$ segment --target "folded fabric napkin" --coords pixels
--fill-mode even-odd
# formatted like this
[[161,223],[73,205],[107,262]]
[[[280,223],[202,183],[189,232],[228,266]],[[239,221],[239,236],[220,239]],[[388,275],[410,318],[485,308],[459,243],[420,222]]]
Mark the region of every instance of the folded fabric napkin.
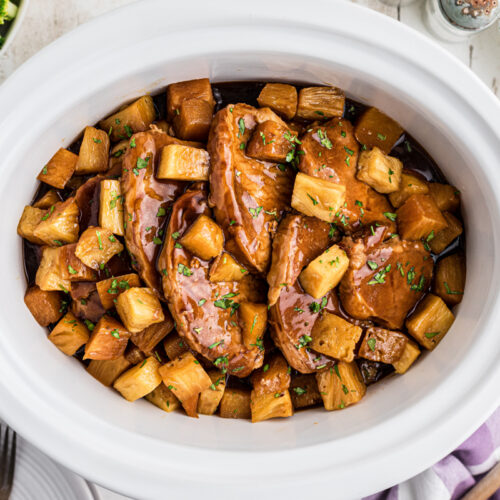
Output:
[[[479,481],[500,459],[500,407],[493,414],[478,430],[453,452],[431,467],[420,474],[404,482],[389,489],[367,497],[363,500],[457,500]],[[500,500],[500,489],[491,498],[495,500]]]

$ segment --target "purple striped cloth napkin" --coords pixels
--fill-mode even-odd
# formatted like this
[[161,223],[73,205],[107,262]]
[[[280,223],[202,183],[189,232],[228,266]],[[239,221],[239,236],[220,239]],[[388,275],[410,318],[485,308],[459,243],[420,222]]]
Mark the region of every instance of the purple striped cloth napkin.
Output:
[[[419,500],[423,499],[442,500],[457,500],[481,479],[500,459],[500,407],[478,430],[451,454],[447,456],[430,468],[418,475],[404,482],[389,489],[367,497],[363,500]],[[500,500],[500,489],[491,498],[495,500]]]

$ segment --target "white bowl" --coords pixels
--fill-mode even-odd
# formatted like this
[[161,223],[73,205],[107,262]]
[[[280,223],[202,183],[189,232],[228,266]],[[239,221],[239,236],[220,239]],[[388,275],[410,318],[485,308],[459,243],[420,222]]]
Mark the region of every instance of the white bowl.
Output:
[[[500,144],[500,103],[468,69],[427,39],[386,17],[342,1],[316,0],[313,8],[289,0],[255,1],[251,3],[194,1],[180,7],[161,0],[141,1],[90,22],[60,39],[31,59],[0,90],[2,113],[0,117],[0,232],[4,239],[0,251],[4,284],[0,289],[0,410],[3,417],[28,439],[57,460],[92,480],[135,497],[191,498],[200,493],[206,498],[296,498],[324,494],[339,498],[371,493],[414,475],[450,451],[489,415],[500,401],[499,324],[500,243],[499,172]],[[25,286],[20,239],[15,235],[18,218],[34,192],[36,175],[57,148],[69,144],[85,125],[93,123],[130,98],[165,87],[170,82],[208,76],[214,81],[263,80],[328,83],[340,86],[357,99],[378,106],[399,121],[434,157],[450,181],[461,190],[467,231],[468,276],[465,296],[454,325],[440,346],[407,373],[371,387],[362,403],[341,412],[303,411],[289,419],[261,423],[206,417],[194,421],[181,414],[165,414],[145,402],[129,403],[91,378],[75,359],[63,356],[51,345],[22,302]]]

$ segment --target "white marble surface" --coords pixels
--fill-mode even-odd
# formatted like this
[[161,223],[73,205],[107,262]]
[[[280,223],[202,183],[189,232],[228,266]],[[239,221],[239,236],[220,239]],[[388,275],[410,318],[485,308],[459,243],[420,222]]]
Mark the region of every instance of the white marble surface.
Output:
[[[135,0],[31,0],[26,17],[15,40],[7,50],[0,55],[0,83],[4,81],[17,67],[43,47],[58,37],[90,19],[113,9],[130,3]],[[468,40],[458,44],[438,42],[474,71],[496,95],[500,97],[500,30],[498,24]],[[353,0],[354,2],[374,9],[398,20],[430,36],[422,20],[422,0],[405,7],[389,6],[377,0]],[[98,492],[102,500],[122,500],[126,498],[97,486]]]

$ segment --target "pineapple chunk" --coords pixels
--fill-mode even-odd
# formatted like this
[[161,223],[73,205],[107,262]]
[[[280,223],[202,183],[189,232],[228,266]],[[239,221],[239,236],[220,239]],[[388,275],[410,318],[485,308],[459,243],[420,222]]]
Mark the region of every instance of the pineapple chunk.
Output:
[[405,335],[399,332],[376,327],[372,327],[367,329],[366,333],[359,349],[358,356],[373,361],[387,364],[391,364],[400,359],[405,350],[408,339]]
[[178,114],[174,115],[173,123],[176,134],[176,136],[183,140],[205,142],[207,139],[212,120],[214,107],[209,103],[201,99],[194,98],[183,101],[178,109]]
[[137,274],[133,273],[119,276],[100,281],[96,284],[97,290],[102,306],[106,309],[110,309],[115,306],[117,297],[122,293],[132,287],[140,287],[141,285],[140,280]]
[[113,387],[127,400],[132,402],[149,394],[162,383],[162,379],[159,373],[160,364],[156,358],[151,356],[147,358],[140,364],[133,367],[125,372],[114,382]]
[[447,222],[430,196],[421,194],[414,194],[397,210],[397,219],[400,236],[404,239],[413,240],[417,240],[425,238],[429,241],[435,235],[447,226]]
[[115,234],[122,236],[124,235],[124,224],[123,215],[124,211],[123,207],[124,201],[121,191],[120,181],[107,179],[100,182],[99,226],[104,228]]
[[332,221],[336,212],[342,207],[345,201],[346,191],[345,186],[332,183],[326,180],[313,177],[300,172],[296,175],[293,191],[291,205],[298,211],[306,215],[313,216],[328,222]]
[[30,206],[25,206],[17,227],[17,231],[18,235],[34,244],[40,245],[44,245],[46,243],[43,240],[35,236],[35,230],[37,226],[47,211]]
[[149,355],[152,355],[156,346],[173,330],[174,326],[173,320],[169,313],[165,313],[166,319],[159,323],[152,324],[140,332],[132,334],[131,341],[142,351]]
[[438,207],[442,211],[449,211],[453,212],[459,209],[460,202],[460,198],[458,190],[454,187],[448,184],[434,183],[429,183],[428,186],[429,190],[429,194],[433,199]]
[[251,408],[250,404],[251,398],[250,391],[246,389],[230,388],[232,389],[226,389],[220,403],[220,417],[225,418],[232,418],[251,419]]
[[295,116],[297,109],[298,96],[296,88],[292,85],[277,83],[267,83],[258,96],[257,100],[260,107],[269,107],[279,115],[288,120],[291,120]]
[[272,393],[281,392],[289,388],[291,380],[290,369],[286,360],[281,354],[274,354],[262,368],[254,371],[251,377],[251,381],[253,385],[254,392],[257,394]]
[[282,163],[286,161],[288,155],[295,146],[294,142],[296,138],[290,132],[285,126],[273,120],[268,120],[256,126],[246,148],[246,155],[259,160]]
[[73,356],[81,346],[85,345],[89,339],[89,333],[85,325],[76,318],[71,312],[67,312],[63,318],[59,321],[47,338],[60,350],[68,356]]
[[159,323],[165,320],[164,314],[160,302],[152,290],[148,288],[133,287],[119,294],[117,299],[116,308],[121,319],[127,330],[133,333],[138,333],[154,323]]
[[209,260],[220,255],[223,249],[224,237],[222,229],[210,218],[205,215],[200,215],[190,227],[183,236],[180,241],[181,245],[195,255],[204,260]]
[[188,99],[199,99],[208,103],[212,109],[215,105],[215,101],[213,95],[211,86],[208,78],[179,82],[171,84],[167,87],[167,119],[171,121],[180,113],[180,109],[182,102]]
[[409,197],[415,194],[429,194],[429,188],[427,182],[414,175],[408,173],[402,172],[400,185],[398,191],[389,194],[389,199],[392,205],[396,208],[398,208],[404,204]]
[[187,345],[185,341],[175,331],[168,335],[163,342],[163,346],[166,354],[169,359],[172,360],[176,359],[189,350]]
[[60,148],[44,167],[37,177],[37,179],[47,184],[59,189],[63,189],[75,171],[78,158],[78,156],[66,149]]
[[[132,365],[136,365],[142,362],[146,357],[145,353],[142,352],[137,346],[129,344],[128,348],[126,350],[125,355],[124,355],[127,361]],[[149,354],[153,356],[153,353]]]
[[343,361],[350,362],[354,359],[354,351],[357,343],[360,338],[363,331],[361,327],[356,326],[334,314],[324,313],[315,323],[311,333],[312,341],[311,339],[310,347],[318,352]]
[[105,386],[110,387],[121,374],[131,366],[131,363],[123,356],[122,356],[114,360],[98,361],[100,360],[92,360],[85,370]]
[[153,100],[151,96],[146,95],[141,97],[132,103],[115,113],[100,122],[99,126],[110,135],[111,140],[115,142],[121,139],[126,139],[131,137],[133,133],[146,131],[154,120],[156,116]]
[[61,201],[58,195],[55,190],[51,189],[45,193],[38,201],[33,204],[33,207],[42,209],[46,210],[57,203]]
[[441,298],[429,293],[418,305],[415,310],[408,318],[405,323],[409,333],[424,347],[429,350],[434,349],[442,339],[450,328],[454,320],[454,316]]
[[79,175],[83,175],[99,173],[108,170],[108,164],[110,144],[109,135],[105,132],[92,127],[86,127],[80,148],[78,160],[76,164],[75,174]]
[[436,271],[434,283],[434,293],[443,299],[447,304],[452,306],[461,302],[464,293],[466,272],[464,256],[460,254],[454,254],[445,257],[439,260],[436,267]]
[[150,393],[145,396],[147,400],[159,408],[167,412],[173,411],[180,407],[180,403],[171,390],[170,391],[162,382],[159,386]]
[[285,417],[289,417],[293,415],[293,407],[291,398],[288,389],[281,392],[257,394],[255,390],[251,392],[251,419],[253,423],[262,421],[273,418]]
[[159,371],[164,383],[174,394],[180,401],[187,414],[192,417],[197,417],[197,409],[199,396],[201,392],[209,388],[212,383],[211,379],[199,363],[190,352],[186,352],[176,359],[162,366]]
[[403,352],[400,358],[392,363],[397,373],[401,374],[405,373],[416,360],[420,354],[420,351],[416,343],[408,339]]
[[327,292],[336,287],[347,270],[349,264],[349,260],[344,250],[337,245],[333,245],[310,263],[301,273],[299,277],[300,284],[307,293],[317,299],[323,297]]
[[159,179],[168,179],[190,181],[208,181],[210,160],[208,152],[206,150],[178,144],[171,144],[164,147],[161,151],[160,159],[156,176]]
[[210,282],[224,282],[241,281],[248,273],[247,269],[239,265],[233,257],[228,253],[224,252],[216,258],[210,268],[209,276]]
[[366,387],[364,383],[360,372],[355,362],[348,363],[340,360],[333,368],[326,369],[316,374],[319,391],[323,399],[323,403],[326,410],[335,410],[342,409],[356,403],[362,399],[366,392]]
[[90,226],[81,235],[78,242],[75,254],[84,264],[93,269],[97,270],[101,268],[115,255],[119,253],[123,250],[123,246],[112,233],[108,230],[100,227]]
[[62,247],[54,248],[44,247],[42,251],[42,258],[39,267],[37,271],[35,280],[40,289],[46,291],[62,291],[68,294],[71,288],[71,283],[69,280],[62,278],[61,265],[61,255]]
[[296,409],[314,406],[322,402],[322,398],[319,392],[315,375],[313,374],[303,374],[292,377],[290,391],[293,407]]
[[243,342],[246,348],[249,349],[258,345],[258,339],[262,339],[267,325],[267,305],[248,302],[242,302],[238,309],[238,313],[242,331]]
[[77,245],[77,243],[61,246],[60,257],[61,275],[63,279],[71,281],[96,281],[98,278],[96,272],[92,269],[83,264],[81,260],[76,257],[75,253]]
[[208,374],[212,382],[209,388],[202,391],[199,398],[197,411],[201,414],[212,415],[216,412],[225,390],[225,376],[219,370],[210,370]]
[[54,291],[43,291],[36,285],[29,288],[26,292],[24,299],[24,301],[34,318],[41,326],[46,326],[59,320],[62,314],[62,302],[60,294]]
[[43,216],[41,220],[34,230],[34,235],[45,242],[48,246],[58,246],[64,243],[72,243],[78,241],[79,225],[79,220],[80,210],[73,196],[65,201],[52,206]]
[[124,328],[122,324],[113,318],[108,316],[103,316],[94,327],[90,338],[86,345],[84,359],[105,360],[112,360],[117,359],[124,355],[127,344],[131,334]]
[[431,249],[435,254],[439,254],[445,250],[457,237],[461,235],[463,231],[463,227],[460,221],[452,214],[448,212],[443,212],[442,214],[447,223],[447,227],[438,232],[436,232],[432,238],[428,238],[428,243]]
[[402,163],[399,159],[384,154],[377,146],[369,151],[362,151],[359,157],[358,166],[357,178],[367,184],[378,192],[385,194],[391,193],[399,190],[401,181]]
[[300,90],[298,98],[297,117],[308,120],[319,120],[342,116],[344,112],[345,99],[345,95],[343,91],[335,87],[308,87]]
[[398,123],[374,107],[371,107],[365,111],[358,121],[354,130],[355,136],[359,143],[363,144],[369,149],[375,146],[381,149],[384,153],[388,154],[403,132],[403,130]]

